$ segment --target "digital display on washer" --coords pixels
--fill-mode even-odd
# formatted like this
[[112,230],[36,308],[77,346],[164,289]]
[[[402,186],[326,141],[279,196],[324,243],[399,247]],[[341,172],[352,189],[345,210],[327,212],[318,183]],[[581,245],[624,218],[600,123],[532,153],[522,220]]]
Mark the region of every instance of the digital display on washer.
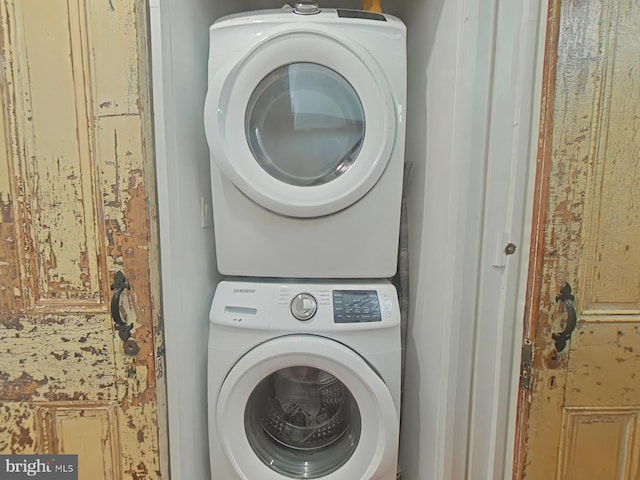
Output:
[[376,290],[333,290],[333,303],[334,323],[358,323],[377,322],[382,321],[380,306]]

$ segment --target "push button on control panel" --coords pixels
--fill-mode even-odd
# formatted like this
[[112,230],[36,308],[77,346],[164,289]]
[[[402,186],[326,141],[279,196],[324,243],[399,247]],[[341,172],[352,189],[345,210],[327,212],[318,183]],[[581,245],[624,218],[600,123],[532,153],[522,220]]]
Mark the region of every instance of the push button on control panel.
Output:
[[291,302],[291,311],[294,317],[299,320],[304,321],[310,320],[315,314],[317,310],[317,301],[313,296],[307,293],[301,293],[296,295]]

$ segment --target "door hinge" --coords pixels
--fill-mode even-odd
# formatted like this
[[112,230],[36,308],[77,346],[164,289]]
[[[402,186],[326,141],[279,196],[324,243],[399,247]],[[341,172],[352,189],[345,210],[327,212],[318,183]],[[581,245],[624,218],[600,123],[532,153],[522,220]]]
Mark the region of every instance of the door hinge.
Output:
[[520,385],[523,390],[529,391],[531,387],[532,379],[533,350],[533,343],[531,339],[524,337],[522,349],[521,360]]

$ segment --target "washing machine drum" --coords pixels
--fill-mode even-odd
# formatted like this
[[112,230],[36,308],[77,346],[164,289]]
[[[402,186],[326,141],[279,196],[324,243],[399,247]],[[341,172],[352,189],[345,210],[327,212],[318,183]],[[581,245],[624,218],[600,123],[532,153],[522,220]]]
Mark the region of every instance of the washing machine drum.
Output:
[[348,207],[367,193],[380,178],[390,158],[396,135],[396,113],[390,87],[385,75],[373,57],[366,50],[311,28],[285,27],[213,70],[205,105],[205,128],[213,159],[226,177],[247,196],[262,206],[280,214],[297,217],[311,217],[329,214]]
[[245,430],[250,444],[255,454],[275,471],[290,478],[319,478],[338,470],[352,455],[360,441],[361,419],[357,404],[346,386],[335,377],[323,370],[305,365],[282,368],[263,379],[249,397],[245,411]]
[[367,480],[394,469],[398,432],[398,419],[395,406],[386,385],[362,358],[340,343],[320,337],[305,335],[290,335],[265,342],[247,353],[230,371],[221,388],[215,414],[217,431],[226,456],[241,478],[272,480],[296,478],[332,480],[344,479]]

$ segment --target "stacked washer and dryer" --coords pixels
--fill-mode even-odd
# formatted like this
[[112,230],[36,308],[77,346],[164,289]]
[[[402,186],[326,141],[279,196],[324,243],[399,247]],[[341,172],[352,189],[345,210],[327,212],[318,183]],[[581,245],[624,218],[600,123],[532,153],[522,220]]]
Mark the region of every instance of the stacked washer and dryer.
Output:
[[297,479],[348,480],[391,480],[396,478],[400,405],[401,354],[399,309],[396,289],[386,279],[396,272],[404,155],[406,76],[406,35],[404,23],[392,16],[353,10],[319,8],[313,3],[298,3],[295,8],[257,11],[223,17],[210,28],[209,88],[205,105],[205,129],[211,153],[213,208],[218,271],[230,277],[218,284],[210,314],[208,377],[210,455],[213,480],[274,480]]

